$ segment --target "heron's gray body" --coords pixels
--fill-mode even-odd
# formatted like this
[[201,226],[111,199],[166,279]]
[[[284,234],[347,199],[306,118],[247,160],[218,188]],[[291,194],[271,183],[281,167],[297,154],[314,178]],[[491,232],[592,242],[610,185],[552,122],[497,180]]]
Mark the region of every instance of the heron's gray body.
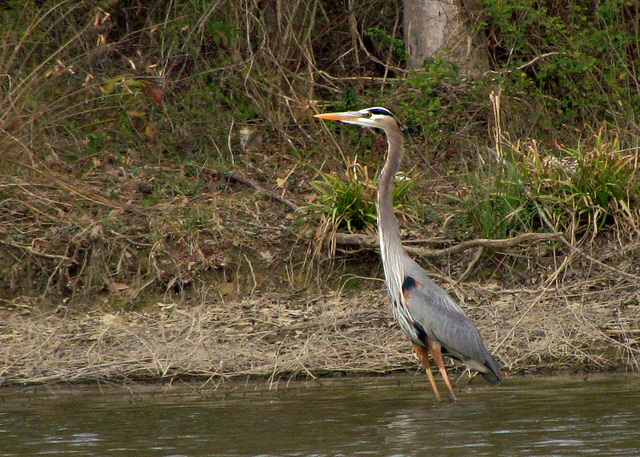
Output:
[[497,384],[502,380],[501,369],[486,347],[477,329],[464,312],[443,289],[433,282],[415,262],[410,258],[405,261],[405,277],[403,291],[403,303],[392,303],[394,314],[406,312],[414,329],[403,329],[412,341],[427,348],[428,338],[439,342],[442,346],[442,352],[459,360],[466,365],[482,374],[489,383]]
[[389,298],[394,317],[403,331],[414,344],[419,357],[427,369],[434,391],[439,399],[436,385],[428,367],[427,350],[432,354],[445,378],[452,399],[455,399],[441,357],[441,353],[455,358],[481,373],[490,384],[499,384],[502,380],[502,374],[499,366],[486,347],[477,329],[464,312],[446,292],[431,280],[420,266],[407,254],[402,245],[398,223],[394,213],[393,200],[393,187],[395,175],[399,169],[404,140],[397,122],[391,113],[383,108],[376,107],[353,112],[321,114],[315,117],[384,130],[388,141],[387,159],[379,177],[377,206],[378,212],[378,227],[381,255]]

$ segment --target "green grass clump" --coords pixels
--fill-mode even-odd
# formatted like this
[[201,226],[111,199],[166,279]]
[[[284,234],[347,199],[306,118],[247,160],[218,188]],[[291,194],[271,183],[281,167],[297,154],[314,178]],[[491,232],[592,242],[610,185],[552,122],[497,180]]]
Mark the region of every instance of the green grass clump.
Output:
[[620,203],[628,207],[632,195],[635,195],[638,189],[638,184],[634,169],[635,154],[626,154],[620,150],[618,143],[597,143],[596,147],[586,152],[580,146],[567,152],[575,162],[575,172],[570,174],[570,178],[567,182],[564,191],[567,200],[578,213],[587,213],[598,207],[605,213],[609,213],[618,208]]
[[578,234],[594,233],[627,223],[629,209],[633,204],[640,188],[640,181],[635,170],[635,154],[624,153],[616,137],[608,141],[602,131],[589,143],[563,149],[560,158],[540,148],[536,143],[524,145],[512,145],[507,159],[490,162],[469,176],[470,191],[466,197],[458,199],[463,205],[470,221],[484,236],[491,238],[502,238],[533,231],[550,229]]
[[[347,169],[346,178],[334,173],[320,173],[320,179],[315,181],[313,185],[316,197],[314,202],[308,208],[310,214],[321,213],[330,221],[330,226],[342,231],[353,232],[371,231],[375,229],[377,216],[376,203],[376,192],[378,177],[372,177],[367,167],[356,164]],[[402,201],[414,186],[414,180],[399,178],[394,188],[394,201],[399,210],[403,211]]]
[[454,199],[461,203],[469,221],[480,233],[482,237],[493,239],[501,239],[521,233],[531,232],[539,223],[534,205],[527,197],[523,187],[518,181],[517,173],[509,172],[497,164],[489,166],[485,166],[469,176],[470,192],[467,196]]

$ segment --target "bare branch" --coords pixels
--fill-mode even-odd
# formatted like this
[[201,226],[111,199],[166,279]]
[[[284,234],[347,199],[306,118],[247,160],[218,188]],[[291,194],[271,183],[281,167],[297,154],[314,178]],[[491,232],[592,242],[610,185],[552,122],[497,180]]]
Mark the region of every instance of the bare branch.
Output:
[[[525,233],[512,238],[495,240],[489,239],[478,239],[465,241],[447,248],[441,249],[426,249],[421,247],[405,246],[406,251],[412,254],[427,257],[433,257],[444,256],[458,253],[478,247],[498,249],[502,249],[512,247],[527,242],[546,242],[560,239],[562,235],[551,233]],[[375,250],[379,249],[379,244],[378,239],[374,236],[359,234],[336,233],[336,243],[343,245],[350,245]],[[408,241],[405,243],[409,244],[412,242]]]

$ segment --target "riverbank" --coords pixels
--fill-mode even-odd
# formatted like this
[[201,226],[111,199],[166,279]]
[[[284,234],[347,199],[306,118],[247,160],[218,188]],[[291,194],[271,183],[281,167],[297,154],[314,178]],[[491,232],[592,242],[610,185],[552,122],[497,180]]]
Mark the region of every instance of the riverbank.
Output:
[[[272,382],[291,377],[306,378],[341,375],[377,374],[419,370],[406,340],[391,319],[382,286],[376,290],[364,292],[335,292],[322,295],[256,295],[240,301],[221,301],[192,306],[161,302],[143,312],[102,312],[77,313],[61,308],[54,312],[41,312],[25,303],[3,311],[0,326],[0,386],[21,384],[150,381],[166,382],[179,379],[210,379],[259,378]],[[539,373],[601,371],[637,371],[638,301],[631,286],[617,285],[597,292],[583,282],[561,289],[502,290],[487,284],[462,284],[448,290],[464,300],[465,308],[507,373],[535,372]]]

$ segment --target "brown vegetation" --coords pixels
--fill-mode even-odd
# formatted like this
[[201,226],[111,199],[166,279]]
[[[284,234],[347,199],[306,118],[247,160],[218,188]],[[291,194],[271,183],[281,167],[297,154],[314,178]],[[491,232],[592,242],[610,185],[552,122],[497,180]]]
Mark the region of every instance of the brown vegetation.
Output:
[[[547,60],[525,55],[511,67],[498,67],[472,83],[441,61],[409,75],[395,38],[401,36],[399,3],[379,1],[344,12],[342,2],[278,2],[287,10],[271,16],[256,2],[221,1],[195,6],[190,2],[33,2],[33,17],[20,1],[0,6],[5,28],[0,27],[4,50],[0,58],[0,333],[0,386],[18,383],[197,379],[260,376],[273,381],[282,377],[418,370],[407,343],[390,318],[371,225],[356,233],[340,233],[337,223],[320,210],[316,181],[330,174],[344,182],[351,169],[365,170],[368,189],[384,155],[384,139],[372,133],[314,124],[310,116],[324,104],[342,109],[384,104],[408,123],[406,173],[415,184],[404,198],[402,213],[406,241],[427,271],[461,302],[506,370],[513,373],[561,370],[637,370],[640,351],[640,253],[636,123],[632,113],[611,111],[628,103],[610,103],[611,122],[598,125],[598,112],[582,105],[570,124],[567,107],[545,102],[571,95],[532,92],[532,70]],[[572,173],[548,166],[548,158],[572,153],[589,182],[576,182]],[[520,173],[509,194],[489,189],[508,160]],[[502,93],[502,106],[491,105],[489,94]],[[500,208],[496,195],[517,206]]]
[[[383,290],[379,286],[376,292],[314,294],[310,296],[269,294],[254,294],[242,300],[220,300],[196,306],[186,306],[179,303],[160,303],[143,312],[103,312],[76,313],[60,310],[56,313],[41,313],[24,306],[3,315],[0,377],[5,385],[20,383],[109,381],[113,382],[187,379],[214,380],[244,377],[263,377],[273,381],[293,376],[310,377],[347,374],[380,374],[403,370],[419,370],[412,358],[409,344],[390,318]],[[457,285],[450,290],[465,302],[465,307],[508,372],[594,371],[639,368],[636,348],[638,337],[637,296],[633,286],[611,285],[605,288],[593,282],[575,281],[570,286],[507,290],[491,284]]]

